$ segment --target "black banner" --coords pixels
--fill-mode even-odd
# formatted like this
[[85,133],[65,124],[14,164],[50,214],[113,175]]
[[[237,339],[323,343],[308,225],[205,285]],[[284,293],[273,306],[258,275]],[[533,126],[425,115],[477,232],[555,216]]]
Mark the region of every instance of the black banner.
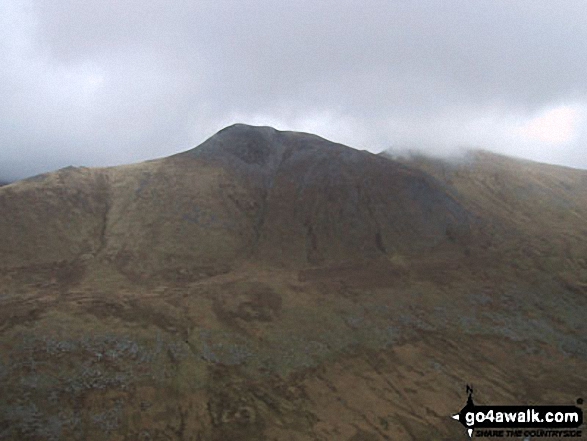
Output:
[[468,401],[458,414],[453,415],[453,419],[457,420],[467,429],[470,436],[474,430],[483,429],[568,429],[579,428],[583,423],[583,411],[579,407],[572,405],[490,405],[479,406],[474,404],[472,395],[473,391],[471,387],[467,385]]

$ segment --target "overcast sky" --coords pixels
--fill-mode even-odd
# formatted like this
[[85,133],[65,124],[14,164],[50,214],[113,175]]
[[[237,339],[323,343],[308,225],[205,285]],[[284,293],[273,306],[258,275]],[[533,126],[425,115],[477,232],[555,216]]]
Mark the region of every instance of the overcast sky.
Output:
[[446,153],[463,146],[477,147],[542,161],[587,168],[587,4],[583,0],[425,1],[406,0],[366,1],[174,0],[1,0],[0,5],[0,177],[14,179],[70,165],[114,165],[165,156],[192,148],[225,126],[237,122],[273,126],[279,129],[308,131],[351,146],[376,152],[389,148],[418,148],[431,153]]

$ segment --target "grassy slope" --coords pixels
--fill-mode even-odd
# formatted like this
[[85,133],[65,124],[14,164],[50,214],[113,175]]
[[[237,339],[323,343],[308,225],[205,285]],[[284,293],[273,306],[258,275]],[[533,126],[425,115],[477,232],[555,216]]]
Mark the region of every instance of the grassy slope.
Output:
[[[21,268],[4,259],[0,276],[0,439],[315,439],[372,440],[467,439],[462,427],[448,417],[464,405],[464,384],[474,383],[478,403],[570,403],[587,391],[586,303],[582,244],[585,208],[584,173],[500,159],[501,163],[483,159],[471,166],[456,168],[422,159],[409,165],[431,172],[476,218],[472,234],[452,233],[424,251],[410,252],[408,228],[381,230],[384,252],[380,252],[375,227],[354,234],[369,236],[370,249],[360,255],[354,238],[331,245],[337,239],[323,232],[308,242],[307,219],[317,232],[329,226],[351,229],[334,218],[339,206],[327,207],[325,200],[311,200],[321,188],[337,186],[328,181],[310,186],[303,205],[316,208],[301,213],[281,204],[291,198],[289,185],[278,185],[267,195],[211,162],[201,163],[196,174],[184,157],[107,170],[77,170],[76,185],[85,196],[81,218],[92,210],[107,215],[72,224],[65,208],[53,207],[51,213],[78,233],[56,241],[36,254],[26,249],[4,258],[28,262]],[[0,197],[4,204],[14,203],[18,191],[34,202],[31,185],[45,190],[47,183],[28,182]],[[69,178],[55,174],[47,178],[61,201],[72,186],[62,184]],[[298,256],[288,265],[276,258],[271,243]],[[288,238],[303,243],[286,244],[278,226],[291,209]],[[103,192],[84,187],[84,183],[101,178],[105,182]],[[278,173],[276,183],[294,180],[299,171]],[[258,235],[258,208],[266,204],[264,227]],[[31,229],[42,229],[40,216],[30,214]],[[385,187],[362,191],[385,198]],[[48,264],[56,248],[66,259]],[[570,211],[552,206],[561,201],[571,205]],[[83,247],[75,237],[95,238]],[[4,227],[17,236],[13,221]],[[353,262],[345,248],[358,255]]]
[[466,162],[458,164],[421,158],[415,158],[406,162],[436,176],[471,210],[498,227],[494,243],[506,260],[519,267],[525,261],[530,267],[518,269],[529,271],[537,270],[568,284],[568,288],[583,292],[587,285],[587,191],[587,171],[517,160],[487,152],[471,152]]

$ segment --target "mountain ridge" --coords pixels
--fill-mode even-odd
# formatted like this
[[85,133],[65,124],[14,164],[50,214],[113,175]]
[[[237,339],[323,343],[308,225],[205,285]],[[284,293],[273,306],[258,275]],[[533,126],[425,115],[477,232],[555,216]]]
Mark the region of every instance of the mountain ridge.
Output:
[[[263,243],[281,243],[285,247],[296,245],[289,238],[298,237],[296,249],[280,251],[292,255],[296,261],[323,259],[348,260],[368,242],[367,254],[393,248],[392,239],[399,233],[380,227],[395,216],[396,231],[413,232],[414,248],[424,234],[436,239],[438,228],[468,229],[466,214],[434,180],[414,169],[310,135],[237,125],[223,130],[195,149],[160,160],[120,168],[98,169],[69,168],[60,170],[55,175],[34,178],[35,183],[23,184],[16,188],[53,185],[55,194],[65,198],[63,191],[73,185],[71,180],[82,179],[69,199],[87,197],[83,204],[86,209],[95,203],[103,207],[91,209],[89,215],[106,210],[100,217],[112,219],[110,223],[104,223],[104,232],[110,233],[109,225],[119,226],[123,223],[132,231],[112,230],[113,236],[136,235],[142,222],[140,218],[124,219],[123,207],[137,206],[140,213],[145,202],[150,203],[143,194],[163,195],[167,186],[173,185],[174,201],[162,195],[157,203],[166,207],[143,207],[147,211],[163,212],[160,217],[176,224],[178,229],[188,229],[205,241],[203,229],[221,234],[227,240],[225,252],[236,258],[239,249],[250,248],[261,239],[260,252],[269,252]],[[338,232],[335,241],[315,234],[330,235],[323,223],[326,217],[329,226],[350,232],[357,231],[357,237],[349,236],[352,243],[341,243],[346,238]],[[401,192],[403,199],[391,198],[372,182],[377,179]],[[77,254],[82,255],[96,251],[98,237],[94,226],[94,237],[83,247],[79,243]],[[342,198],[344,214],[332,212],[339,206],[329,208],[328,198]],[[376,208],[358,207],[372,199],[388,199],[384,204],[376,203]],[[281,227],[287,222],[282,217],[286,210],[294,230],[283,232]],[[410,211],[412,216],[407,222],[393,212]],[[358,212],[362,218],[352,220],[353,225],[343,225],[347,218],[355,216]],[[383,212],[375,210],[387,205],[396,207]],[[314,211],[299,211],[306,204],[312,206]],[[428,222],[425,211],[438,218]],[[176,234],[173,239],[181,248],[181,239]],[[368,230],[360,231],[361,223],[368,224]],[[215,240],[212,246],[217,248],[222,239]],[[129,192],[130,185],[135,187],[134,192]],[[119,244],[119,252],[126,247]],[[191,174],[197,169],[197,178]],[[336,243],[339,250],[332,249]]]
[[196,148],[164,159],[110,168],[69,168],[0,187],[0,439],[63,439],[326,440],[374,440],[469,439],[462,427],[450,417],[466,403],[465,384],[475,384],[476,402],[487,404],[573,404],[587,387],[587,260],[587,174],[479,155],[475,161],[456,163],[422,157],[393,160],[327,141],[313,135],[240,125],[226,128]]

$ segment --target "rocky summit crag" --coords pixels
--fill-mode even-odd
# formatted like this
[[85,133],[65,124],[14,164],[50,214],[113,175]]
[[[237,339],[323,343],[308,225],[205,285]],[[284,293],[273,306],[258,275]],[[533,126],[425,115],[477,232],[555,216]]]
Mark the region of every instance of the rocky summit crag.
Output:
[[67,168],[0,187],[0,439],[177,440],[468,440],[463,427],[449,417],[466,402],[465,385],[473,383],[478,404],[572,404],[587,392],[587,172],[518,160],[484,152],[472,152],[458,163],[417,156],[397,158],[360,151],[308,134],[235,124],[221,131],[194,149],[163,159],[112,168]]

